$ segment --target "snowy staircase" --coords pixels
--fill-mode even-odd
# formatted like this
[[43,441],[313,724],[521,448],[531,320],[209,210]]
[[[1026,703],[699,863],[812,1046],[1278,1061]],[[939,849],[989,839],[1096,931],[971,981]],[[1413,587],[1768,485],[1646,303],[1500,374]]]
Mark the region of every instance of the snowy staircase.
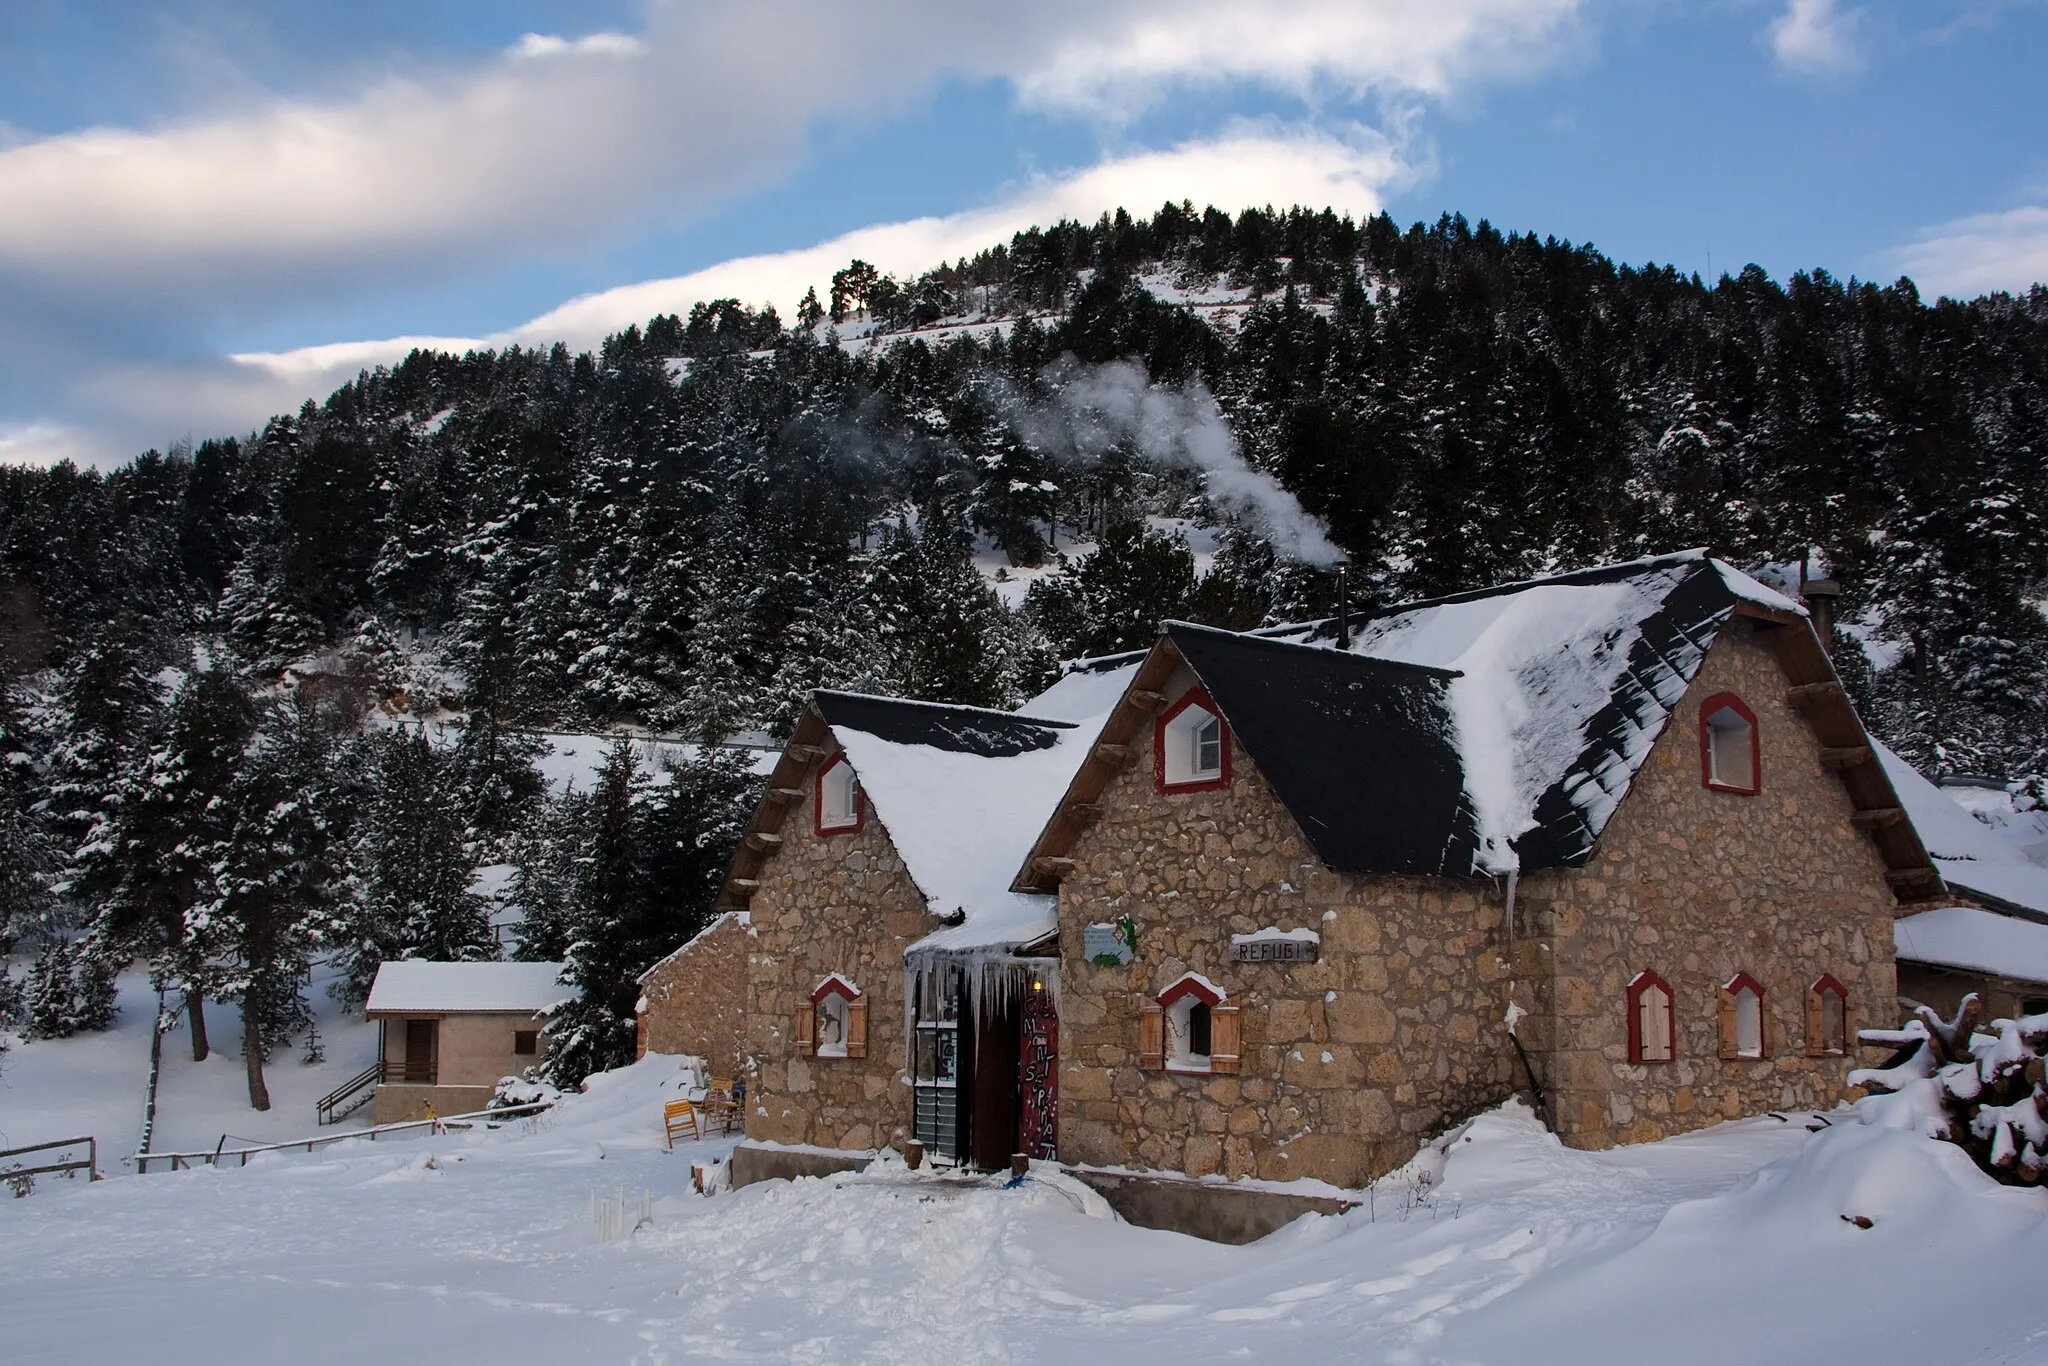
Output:
[[332,1124],[352,1113],[372,1099],[375,1086],[384,1080],[385,1064],[380,1060],[321,1098],[317,1103],[317,1118],[320,1125]]

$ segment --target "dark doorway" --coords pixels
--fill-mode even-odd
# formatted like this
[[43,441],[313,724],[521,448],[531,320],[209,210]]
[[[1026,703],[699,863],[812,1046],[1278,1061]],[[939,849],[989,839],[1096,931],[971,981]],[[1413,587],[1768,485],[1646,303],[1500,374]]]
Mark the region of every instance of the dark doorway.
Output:
[[997,1005],[991,1001],[986,1016],[975,1021],[969,1135],[970,1162],[979,1169],[993,1171],[1008,1166],[1018,1128],[1018,1093],[1020,1030],[1020,1012],[1016,1001],[1010,1000]]
[[435,1084],[435,1061],[438,1027],[438,1019],[410,1019],[406,1021],[404,1071],[403,1079],[406,1083]]

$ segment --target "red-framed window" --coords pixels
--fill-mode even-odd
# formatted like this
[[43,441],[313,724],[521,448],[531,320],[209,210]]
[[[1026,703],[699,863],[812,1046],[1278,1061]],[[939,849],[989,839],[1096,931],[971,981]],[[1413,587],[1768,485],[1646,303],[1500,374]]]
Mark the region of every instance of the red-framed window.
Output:
[[867,1051],[867,999],[859,988],[839,973],[832,973],[821,981],[811,994],[809,1007],[797,1013],[793,1029],[795,1048],[800,1055],[821,1058],[865,1058]]
[[1720,989],[1718,1018],[1719,1054],[1723,1059],[1740,1060],[1762,1059],[1769,1056],[1768,1042],[1765,1030],[1764,987],[1746,971],[1739,971]]
[[1808,988],[1806,1004],[1807,1054],[1818,1057],[1849,1055],[1850,1027],[1847,990],[1833,975],[1824,973]]
[[821,766],[816,776],[813,806],[815,833],[821,836],[857,832],[863,828],[865,817],[865,799],[856,774],[842,751]]
[[1706,698],[1699,707],[1699,732],[1703,786],[1711,790],[1742,795],[1756,795],[1761,789],[1760,733],[1756,715],[1738,695],[1724,691]]
[[1239,1007],[1227,1003],[1223,989],[1195,973],[1184,975],[1141,1008],[1139,1058],[1141,1068],[1187,1073],[1237,1074],[1241,1068]]
[[1154,749],[1156,785],[1161,792],[1179,793],[1215,790],[1229,785],[1231,767],[1229,727],[1207,692],[1199,687],[1191,689],[1161,714],[1156,724]]
[[1644,970],[1628,984],[1626,995],[1629,1059],[1633,1063],[1663,1063],[1672,1061],[1675,1056],[1675,1020],[1674,995],[1668,983],[1654,971]]

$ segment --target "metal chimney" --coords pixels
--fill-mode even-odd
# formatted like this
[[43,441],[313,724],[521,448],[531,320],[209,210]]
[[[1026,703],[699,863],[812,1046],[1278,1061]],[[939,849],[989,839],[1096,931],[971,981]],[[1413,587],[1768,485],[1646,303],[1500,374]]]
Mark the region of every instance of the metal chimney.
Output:
[[1338,650],[1348,650],[1351,640],[1348,594],[1348,564],[1340,563],[1337,567],[1337,595],[1336,638]]

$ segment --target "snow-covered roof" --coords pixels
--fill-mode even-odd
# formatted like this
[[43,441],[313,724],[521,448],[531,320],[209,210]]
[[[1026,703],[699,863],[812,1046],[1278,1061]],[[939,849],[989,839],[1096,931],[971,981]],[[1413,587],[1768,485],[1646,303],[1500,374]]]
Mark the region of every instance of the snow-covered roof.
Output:
[[557,981],[566,964],[555,962],[445,962],[421,960],[395,960],[380,964],[365,1009],[366,1015],[393,1014],[542,1013],[575,993]]
[[2033,863],[2018,844],[1985,824],[1881,742],[1873,740],[1873,747],[1906,812],[1947,885],[1965,895],[2048,920],[2048,869]]
[[1063,673],[1049,688],[1026,702],[1020,710],[1031,715],[1071,721],[1079,721],[1102,717],[1116,704],[1145,658],[1145,651],[1093,659],[1072,661],[1063,666]]
[[[1803,617],[1803,607],[1724,562],[1694,550],[1396,607],[1357,623],[1349,647],[1354,654],[1453,672],[1443,704],[1462,779],[1461,822],[1469,821],[1474,846],[1463,869],[1453,847],[1443,870],[1488,872],[1572,864],[1585,859],[1737,601]],[[1272,636],[1302,644],[1334,644],[1334,624],[1322,621]]]
[[1889,748],[1873,738],[1873,748],[1892,783],[1901,804],[1932,857],[1945,861],[1970,861],[1996,865],[2029,865],[2029,861],[2018,848],[1991,830]]
[[1094,731],[1066,720],[821,691],[813,701],[846,754],[868,802],[935,915],[965,917],[912,946],[913,951],[966,951],[1039,939],[1056,927],[1056,900],[1048,895],[1010,891],[1011,879],[1086,753]]
[[2048,926],[1974,907],[1949,906],[1895,920],[1895,953],[1900,960],[2048,984]]

